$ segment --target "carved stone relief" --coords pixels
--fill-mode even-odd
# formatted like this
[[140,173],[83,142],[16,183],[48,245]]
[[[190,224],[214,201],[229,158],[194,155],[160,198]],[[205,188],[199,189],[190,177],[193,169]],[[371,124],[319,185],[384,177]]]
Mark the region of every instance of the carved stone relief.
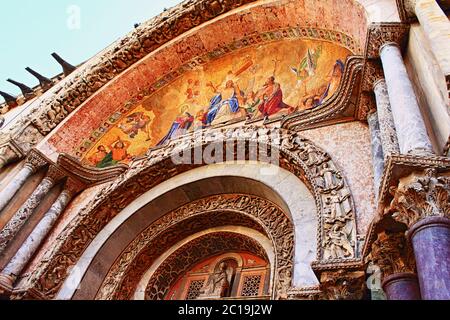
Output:
[[[249,146],[253,144],[272,147],[271,153],[279,153],[279,166],[291,172],[305,182],[315,197],[319,216],[318,244],[317,260],[321,263],[340,263],[357,259],[355,250],[356,244],[356,225],[353,204],[349,189],[341,172],[326,153],[298,134],[286,130],[246,127],[237,129],[218,129],[192,134],[170,142],[167,146],[150,150],[146,158],[137,160],[132,164],[130,169],[113,182],[104,186],[95,197],[63,231],[34,272],[23,283],[24,291],[32,287],[51,299],[56,294],[70,269],[78,260],[84,250],[106,224],[136,198],[154,186],[180,173],[205,164],[175,164],[171,157],[175,152],[190,151],[196,148],[202,150],[213,143],[222,147],[224,154],[231,153],[234,159],[239,158],[236,150],[238,143],[244,142],[245,148],[244,157],[248,160],[252,152]],[[260,154],[255,158],[263,162],[268,160]],[[236,140],[237,135],[241,141]]]
[[450,218],[450,176],[439,176],[436,169],[426,169],[423,174],[412,174],[401,181],[398,187],[391,188],[391,193],[394,197],[389,207],[386,211],[392,214],[392,217],[398,221],[405,224],[409,228],[419,221],[427,217],[443,217]]
[[371,261],[381,269],[383,277],[386,277],[396,273],[406,273],[404,272],[414,273],[415,269],[414,253],[411,246],[407,243],[407,239],[403,233],[388,233],[384,232],[379,233],[376,241],[372,245],[371,252],[366,259],[367,261]]

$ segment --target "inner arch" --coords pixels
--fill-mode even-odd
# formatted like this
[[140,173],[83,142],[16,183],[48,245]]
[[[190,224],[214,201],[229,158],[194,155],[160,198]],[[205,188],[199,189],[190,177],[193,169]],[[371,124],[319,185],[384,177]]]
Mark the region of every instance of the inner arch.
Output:
[[[273,166],[272,170],[278,170],[277,175],[264,175],[260,172],[267,172],[268,165],[257,162],[235,162],[209,165],[185,172],[159,184],[136,199],[116,216],[97,236],[85,251],[73,270],[64,283],[57,297],[61,299],[71,299],[78,284],[89,283],[92,291],[96,291],[94,283],[100,284],[114,260],[131,241],[147,226],[153,221],[174,209],[186,203],[209,195],[229,193],[246,193],[270,200],[276,204],[291,217],[295,230],[295,243],[293,285],[297,287],[309,287],[319,284],[311,268],[311,264],[316,258],[317,245],[316,240],[318,226],[317,221],[317,211],[314,198],[304,183],[291,173],[281,168]],[[183,186],[188,186],[189,192],[183,191]]]

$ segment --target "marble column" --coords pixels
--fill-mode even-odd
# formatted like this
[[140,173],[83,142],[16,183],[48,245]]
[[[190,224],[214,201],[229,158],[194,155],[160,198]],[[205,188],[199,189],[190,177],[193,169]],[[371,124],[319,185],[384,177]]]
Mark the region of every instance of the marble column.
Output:
[[413,225],[408,232],[410,238],[413,246],[422,297],[425,300],[450,300],[450,219],[445,217],[426,217]]
[[388,300],[421,300],[420,288],[418,282],[417,275],[413,273],[397,273],[387,276],[383,281],[382,285],[383,289],[386,294]]
[[32,232],[22,245],[15,255],[1,273],[0,276],[0,280],[3,286],[12,287],[16,279],[21,273],[44,240],[54,225],[69,203],[73,196],[73,192],[67,189],[64,189],[48,211],[46,213]]
[[419,107],[412,84],[408,76],[399,46],[395,43],[386,43],[380,49],[380,54],[392,109],[392,113],[396,129],[400,150],[402,154],[410,154],[433,155],[433,150]]
[[12,199],[19,189],[24,185],[28,178],[32,176],[35,172],[35,168],[30,164],[26,163],[22,169],[15,175],[13,179],[0,193],[0,212],[5,208]]
[[428,38],[431,49],[443,74],[448,78],[450,75],[450,22],[447,16],[436,1],[437,0],[415,0],[415,13],[426,36]]
[[394,121],[386,83],[384,79],[378,79],[374,84],[374,91],[376,99],[378,117],[378,121],[380,129],[380,137],[382,145],[384,157],[386,158],[388,155],[395,154],[399,154],[400,150],[398,142],[397,134]]
[[54,185],[56,181],[52,178],[47,176],[46,179],[45,177],[27,200],[4,227],[0,232],[0,254],[4,251],[9,243],[15,236],[29,218],[33,213],[39,204],[50,191]]
[[379,188],[383,174],[384,166],[384,160],[382,144],[380,137],[380,129],[378,120],[378,116],[377,111],[369,114],[367,118],[371,137],[372,161],[374,172],[374,178],[375,194],[377,198],[379,189]]

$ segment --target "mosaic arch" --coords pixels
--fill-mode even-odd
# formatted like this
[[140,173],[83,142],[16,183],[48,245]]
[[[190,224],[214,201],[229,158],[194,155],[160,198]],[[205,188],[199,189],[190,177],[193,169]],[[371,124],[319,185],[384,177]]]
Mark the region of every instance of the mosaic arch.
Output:
[[[240,226],[255,230],[269,239],[272,243],[275,255],[273,281],[274,288],[270,288],[273,297],[285,296],[291,287],[293,271],[294,239],[294,230],[293,225],[289,218],[278,206],[271,202],[255,196],[235,194],[236,195],[219,195],[205,198],[192,202],[165,215],[147,228],[127,247],[111,267],[96,297],[98,299],[131,300],[140,279],[157,258],[178,242],[197,232],[223,226]],[[261,247],[256,240],[244,241],[247,245],[243,247],[239,243],[235,243],[228,237],[229,241],[222,242],[216,246],[209,242],[202,245],[197,241],[196,250],[190,253],[189,246],[180,249],[169,258],[173,263],[164,262],[167,267],[157,269],[165,275],[154,278],[148,295],[153,299],[165,299],[169,289],[187,269],[203,258],[211,254],[240,249],[244,248],[261,256],[267,256],[263,249],[251,249]]]
[[[170,157],[176,147],[191,151],[195,146],[204,150],[215,141],[208,140],[213,136],[220,141],[234,141],[234,156],[237,157],[236,149],[237,141],[232,138],[237,129],[206,130],[210,133],[201,140],[191,135],[172,141],[162,148],[154,149],[144,158],[134,162],[132,167],[114,182],[104,186],[96,195],[64,229],[51,249],[47,252],[34,273],[24,280],[24,288],[47,298],[55,297],[72,268],[92,241],[108,223],[138,197],[162,182],[189,170],[207,164],[175,165]],[[335,263],[359,263],[357,248],[355,212],[351,193],[344,176],[328,154],[297,133],[281,130],[281,135],[277,141],[271,141],[270,129],[243,127],[238,129],[240,138],[246,141],[246,149],[250,142],[273,146],[281,152],[279,166],[291,172],[307,185],[314,197],[318,213],[317,248],[317,265]],[[244,153],[248,161],[249,149]],[[263,157],[256,160],[265,161]]]
[[[242,121],[253,122],[270,118],[278,118],[300,111],[319,107],[337,91],[341,82],[347,57],[351,54],[350,50],[331,41],[302,38],[298,29],[285,30],[287,37],[281,40],[271,38],[269,34],[261,35],[258,39],[230,45],[227,52],[215,51],[198,58],[180,68],[178,76],[161,79],[147,93],[142,95],[133,103],[129,102],[121,110],[110,117],[110,127],[97,130],[95,139],[85,143],[78,150],[78,154],[82,156],[84,163],[102,168],[119,163],[129,163],[133,159],[144,154],[150,148],[167,144],[170,140],[195,131]],[[328,35],[332,38],[343,39],[344,35],[336,33]]]
[[[173,274],[178,276],[177,282],[171,284],[164,297],[165,300],[183,299],[189,295],[177,292],[184,289],[191,289],[183,284],[183,277],[191,273],[193,279],[197,279],[197,284],[201,278],[203,286],[191,293],[191,300],[206,299],[207,283],[213,274],[218,274],[218,268],[221,262],[230,262],[225,273],[231,286],[226,291],[218,294],[222,297],[251,296],[268,296],[267,288],[270,276],[267,258],[263,248],[255,241],[250,237],[244,235],[228,232],[216,232],[218,233],[209,234],[194,240],[182,247],[165,261],[154,273],[147,284],[145,296],[145,300],[156,300],[159,294],[158,289],[160,283],[174,277]],[[259,278],[257,289],[251,288],[246,288],[257,292],[245,292],[242,295],[242,286],[236,278],[232,282],[233,272],[235,276],[238,268],[245,273],[241,277],[252,275]],[[183,264],[182,258],[187,258],[190,263],[186,265]],[[250,274],[249,266],[259,270]],[[233,283],[238,286],[233,289]],[[201,275],[207,273],[207,277]],[[242,268],[247,266],[247,270]],[[230,292],[234,289],[236,292]],[[216,256],[221,253],[219,257]],[[266,288],[263,287],[267,284]]]
[[[228,253],[218,255],[204,259],[182,275],[178,281],[170,288],[164,300],[191,300],[204,299],[207,291],[211,291],[211,286],[215,283],[221,284],[224,278],[226,279],[225,286],[222,290],[222,297],[260,297],[268,295],[267,289],[270,265],[266,258],[247,252],[233,250]],[[225,272],[221,272],[220,268],[222,261],[226,264]],[[150,284],[152,279],[147,282]]]

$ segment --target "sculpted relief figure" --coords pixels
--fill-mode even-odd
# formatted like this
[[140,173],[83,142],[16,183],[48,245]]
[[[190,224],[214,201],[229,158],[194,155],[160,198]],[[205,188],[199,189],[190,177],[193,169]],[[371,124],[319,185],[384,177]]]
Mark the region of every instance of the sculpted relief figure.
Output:
[[324,192],[328,192],[328,191],[340,189],[343,185],[343,180],[339,171],[335,170],[330,167],[328,163],[324,163],[319,170],[318,176],[317,177],[318,181],[318,185],[322,188]]
[[326,223],[333,224],[338,221],[339,222],[344,223],[348,220],[351,220],[352,216],[352,209],[349,200],[351,195],[347,192],[346,194],[342,195],[338,191],[332,190],[330,196],[326,199],[326,204],[330,206],[329,211],[324,215]]
[[348,234],[344,231],[344,225],[337,223],[332,226],[330,231],[326,234],[325,241],[324,260],[330,260],[342,258],[352,258],[354,255],[354,250],[352,245],[348,238]]

